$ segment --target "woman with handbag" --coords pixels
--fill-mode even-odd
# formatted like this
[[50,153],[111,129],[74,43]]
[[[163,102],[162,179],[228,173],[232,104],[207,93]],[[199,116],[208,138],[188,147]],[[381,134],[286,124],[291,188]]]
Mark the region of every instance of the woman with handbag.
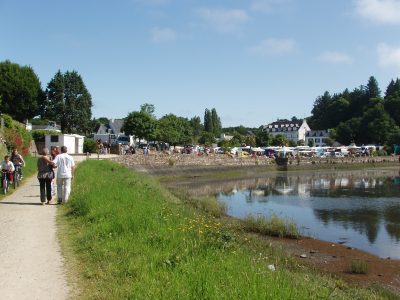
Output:
[[50,160],[48,156],[49,152],[47,148],[42,149],[42,156],[38,159],[37,163],[38,173],[37,177],[39,181],[40,185],[40,199],[43,206],[47,200],[47,204],[50,204],[52,197],[51,183],[54,178],[54,173],[53,169],[57,166]]

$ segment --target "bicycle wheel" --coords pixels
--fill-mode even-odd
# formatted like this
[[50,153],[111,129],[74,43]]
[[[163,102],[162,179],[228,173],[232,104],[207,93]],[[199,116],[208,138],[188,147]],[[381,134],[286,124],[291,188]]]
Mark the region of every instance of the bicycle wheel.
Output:
[[7,179],[3,179],[3,193],[6,194],[8,190],[8,183]]
[[15,190],[18,186],[20,178],[19,176],[20,176],[18,172],[16,172],[14,176],[14,181],[13,186],[14,184],[14,188]]

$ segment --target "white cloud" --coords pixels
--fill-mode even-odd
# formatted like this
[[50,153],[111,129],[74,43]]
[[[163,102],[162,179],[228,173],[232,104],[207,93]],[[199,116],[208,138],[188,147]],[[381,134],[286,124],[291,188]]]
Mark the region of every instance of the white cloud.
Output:
[[356,13],[360,16],[375,23],[382,24],[400,24],[400,0],[354,0]]
[[218,31],[223,32],[233,32],[239,29],[241,25],[247,22],[251,19],[246,11],[238,9],[199,9],[198,13],[206,22],[215,27]]
[[396,68],[400,71],[400,47],[396,48],[397,47],[392,47],[384,43],[380,43],[377,48],[379,63],[381,66],[386,67],[391,66]]
[[292,39],[280,39],[270,38],[262,41],[259,45],[252,47],[248,49],[250,53],[264,56],[277,55],[285,54],[289,53],[293,51],[296,45],[295,41]]
[[156,27],[151,30],[152,40],[155,43],[162,43],[166,42],[175,41],[177,37],[176,33],[173,29],[167,28],[160,28]]
[[326,51],[320,55],[318,59],[321,61],[336,64],[347,64],[352,63],[352,60],[350,56],[345,53],[336,52],[332,51]]
[[258,12],[269,12],[273,11],[276,8],[284,4],[289,0],[254,0],[251,5],[251,10]]

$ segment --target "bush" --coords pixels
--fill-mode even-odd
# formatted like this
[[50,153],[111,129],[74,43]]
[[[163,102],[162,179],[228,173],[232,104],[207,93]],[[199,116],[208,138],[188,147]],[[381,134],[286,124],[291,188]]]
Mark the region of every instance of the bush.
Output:
[[35,141],[36,142],[45,142],[45,135],[47,134],[56,135],[60,135],[61,133],[57,131],[51,130],[34,130],[30,133],[32,133],[32,137]]
[[95,141],[91,139],[85,139],[84,143],[83,148],[84,153],[88,153],[86,152],[92,153],[96,153],[97,151],[97,145]]
[[30,142],[32,138],[31,133],[26,130],[25,125],[14,120],[10,116],[3,114],[2,116],[4,123],[4,130],[3,134],[8,152],[12,151],[12,149],[16,149],[24,155],[27,155],[29,150]]

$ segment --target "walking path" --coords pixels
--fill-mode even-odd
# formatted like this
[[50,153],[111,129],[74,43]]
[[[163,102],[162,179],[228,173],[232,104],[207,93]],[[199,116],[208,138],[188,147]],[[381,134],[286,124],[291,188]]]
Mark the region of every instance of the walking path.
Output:
[[51,299],[67,299],[70,289],[67,283],[66,276],[64,272],[63,261],[56,235],[56,205],[41,205],[39,197],[39,187],[37,179],[33,176],[23,181],[27,181],[12,194],[0,201],[0,296],[1,300],[16,299],[38,299],[42,300]]

